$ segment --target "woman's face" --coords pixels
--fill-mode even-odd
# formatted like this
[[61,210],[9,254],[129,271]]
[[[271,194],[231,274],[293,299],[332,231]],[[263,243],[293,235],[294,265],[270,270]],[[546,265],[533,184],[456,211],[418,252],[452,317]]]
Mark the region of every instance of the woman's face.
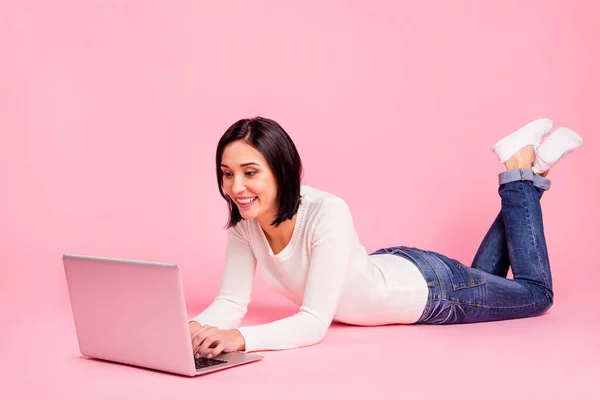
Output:
[[223,153],[221,163],[221,169],[223,173],[223,191],[235,202],[243,219],[267,218],[272,220],[277,213],[277,186],[275,178],[264,156],[256,149],[243,141],[239,140],[226,145]]

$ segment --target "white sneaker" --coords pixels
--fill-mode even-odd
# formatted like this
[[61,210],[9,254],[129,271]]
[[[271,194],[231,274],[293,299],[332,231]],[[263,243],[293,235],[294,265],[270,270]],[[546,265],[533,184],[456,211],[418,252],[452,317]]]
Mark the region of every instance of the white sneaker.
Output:
[[551,131],[553,127],[553,122],[547,118],[542,118],[533,121],[522,127],[516,131],[497,142],[492,149],[501,163],[505,163],[508,159],[520,149],[528,145],[533,145],[536,151],[538,149],[541,139]]
[[583,144],[583,140],[577,133],[570,129],[565,127],[559,127],[545,139],[536,152],[533,168],[532,167],[534,173],[539,174],[543,173],[550,169],[562,158],[571,152],[573,152]]

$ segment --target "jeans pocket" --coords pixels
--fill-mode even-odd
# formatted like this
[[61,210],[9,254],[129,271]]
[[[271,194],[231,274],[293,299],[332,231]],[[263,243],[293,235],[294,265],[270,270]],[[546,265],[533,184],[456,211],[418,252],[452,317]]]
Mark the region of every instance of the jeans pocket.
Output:
[[473,287],[481,285],[485,283],[485,279],[479,270],[466,266],[458,261],[454,260],[449,260],[448,266],[450,270],[450,276],[452,283],[453,290],[459,290]]
[[486,281],[481,271],[467,266],[456,260],[434,252],[432,252],[439,260],[443,264],[447,267],[453,290],[458,290],[470,288],[484,284]]

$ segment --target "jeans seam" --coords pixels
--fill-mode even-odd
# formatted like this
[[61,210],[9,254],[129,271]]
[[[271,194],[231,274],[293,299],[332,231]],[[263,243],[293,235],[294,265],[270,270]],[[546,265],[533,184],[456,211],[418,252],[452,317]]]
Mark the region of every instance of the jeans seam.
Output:
[[[535,235],[532,228],[532,221],[530,212],[529,208],[529,204],[525,206],[526,217],[527,215],[528,233],[530,234],[531,240],[532,245],[535,252],[537,262],[538,262],[537,268],[540,273],[541,278],[545,288],[547,288],[546,276],[541,265],[541,259],[539,251],[539,247],[536,240]],[[521,185],[521,189],[525,196],[526,202],[530,203],[531,198],[530,197],[530,192],[526,191],[524,185]]]
[[446,301],[454,304],[458,304],[487,309],[500,309],[504,310],[509,309],[520,309],[529,307],[544,303],[547,299],[542,299],[528,304],[516,306],[504,306],[506,307],[498,306],[491,306],[479,303],[472,303],[459,300],[455,300],[448,298],[444,299],[439,299],[436,301]]
[[447,299],[447,296],[445,287],[443,282],[443,278],[441,277],[440,273],[436,267],[430,262],[429,258],[424,255],[426,254],[422,252],[418,252],[419,255],[429,264],[436,275],[438,279],[439,284],[441,292],[442,299]]
[[448,298],[444,298],[446,299],[440,299],[437,301],[445,301],[449,302],[453,304],[458,304],[471,306],[476,307],[482,307],[484,306],[480,303],[472,303],[459,300],[455,300]]
[[[508,306],[504,307],[500,306],[494,306],[480,305],[479,307],[492,310],[495,309],[507,310],[508,309],[513,309],[517,310],[537,305],[545,302],[547,300],[540,300],[525,305],[513,306]],[[466,303],[456,302],[457,303],[465,304]],[[467,305],[473,305],[468,303],[467,303]]]

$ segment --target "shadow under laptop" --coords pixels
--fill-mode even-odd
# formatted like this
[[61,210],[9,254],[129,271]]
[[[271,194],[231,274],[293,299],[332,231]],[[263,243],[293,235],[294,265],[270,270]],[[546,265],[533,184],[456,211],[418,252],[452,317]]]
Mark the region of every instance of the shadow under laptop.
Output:
[[[118,373],[126,373],[131,374],[134,370],[142,373],[151,372],[155,372],[161,376],[163,375],[181,378],[193,378],[197,376],[184,375],[161,369],[148,367],[116,361],[107,360],[79,355],[79,356],[72,357],[72,360],[77,362],[77,366],[79,370],[87,368],[91,372],[99,372],[98,369],[101,368],[103,373],[105,373],[109,370]],[[221,371],[219,370],[206,372],[208,374],[214,372]]]

